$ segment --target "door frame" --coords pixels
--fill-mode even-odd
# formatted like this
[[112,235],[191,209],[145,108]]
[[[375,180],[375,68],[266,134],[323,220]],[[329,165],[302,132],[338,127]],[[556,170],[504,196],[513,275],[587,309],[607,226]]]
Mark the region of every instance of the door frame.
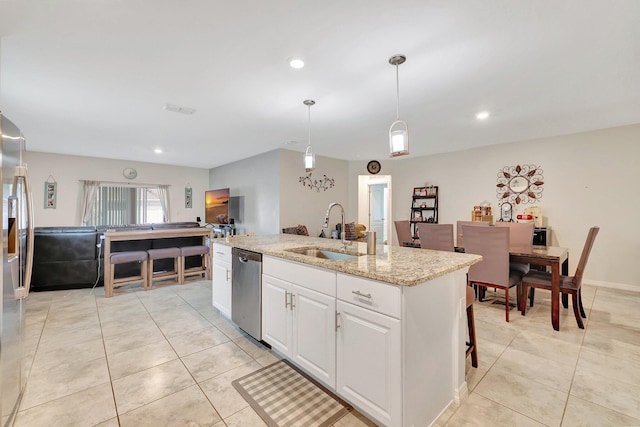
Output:
[[390,245],[393,238],[392,213],[392,179],[391,175],[358,175],[358,223],[365,224],[368,231],[370,225],[369,221],[370,215],[369,192],[370,185],[387,184],[388,192],[388,200],[386,208],[387,228],[387,244]]

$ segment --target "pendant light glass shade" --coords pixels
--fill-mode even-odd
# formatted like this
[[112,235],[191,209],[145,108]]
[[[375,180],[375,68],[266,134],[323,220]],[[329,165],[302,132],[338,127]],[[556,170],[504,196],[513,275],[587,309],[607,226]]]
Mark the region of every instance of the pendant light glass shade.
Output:
[[305,152],[304,159],[304,166],[306,172],[312,172],[315,168],[315,155],[312,150],[311,143],[311,125],[310,112],[311,106],[315,104],[315,101],[311,100],[306,100],[302,103],[308,107],[308,146]]
[[312,149],[310,145],[309,145],[306,150],[304,157],[304,164],[305,170],[306,172],[310,172],[314,170],[315,168],[315,155],[312,151]]
[[390,125],[389,134],[390,157],[395,157],[409,154],[409,136],[407,123],[399,118],[399,83],[398,66],[406,61],[406,57],[402,55],[393,55],[388,62],[396,67],[396,81],[397,103],[397,119]]
[[396,120],[391,126],[389,131],[390,153],[390,157],[395,157],[409,154],[408,141],[408,130],[406,122],[402,120]]

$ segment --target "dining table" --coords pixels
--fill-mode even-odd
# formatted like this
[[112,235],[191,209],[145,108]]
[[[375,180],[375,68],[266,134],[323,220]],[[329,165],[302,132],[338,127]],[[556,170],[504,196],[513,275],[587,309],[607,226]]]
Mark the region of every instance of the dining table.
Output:
[[[510,262],[524,263],[542,266],[551,268],[552,280],[551,303],[551,322],[554,330],[559,331],[560,279],[561,275],[568,275],[569,253],[568,248],[552,246],[545,246],[534,245],[526,247],[513,247],[509,249],[510,257]],[[460,252],[465,252],[464,247],[455,246],[455,251]],[[563,297],[563,307],[568,308],[568,299]]]

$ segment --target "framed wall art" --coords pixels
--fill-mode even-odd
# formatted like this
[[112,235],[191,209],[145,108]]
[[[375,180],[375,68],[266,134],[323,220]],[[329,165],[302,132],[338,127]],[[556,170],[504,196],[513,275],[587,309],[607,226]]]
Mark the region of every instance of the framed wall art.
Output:
[[44,209],[56,209],[57,197],[57,182],[51,174],[47,180],[44,184]]
[[188,185],[185,189],[185,208],[192,208],[192,188]]

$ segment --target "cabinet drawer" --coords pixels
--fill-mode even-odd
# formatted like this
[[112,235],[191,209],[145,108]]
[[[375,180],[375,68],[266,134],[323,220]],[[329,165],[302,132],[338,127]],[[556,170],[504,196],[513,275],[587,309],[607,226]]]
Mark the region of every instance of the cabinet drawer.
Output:
[[232,247],[218,243],[214,243],[213,248],[213,259],[218,260],[225,261],[231,263],[232,257],[231,251]]
[[263,261],[263,273],[282,280],[292,283],[335,297],[336,295],[336,274],[335,272],[308,265],[273,257],[264,256]]
[[398,319],[401,319],[401,288],[399,287],[367,279],[337,273],[337,298],[341,300],[391,316]]

